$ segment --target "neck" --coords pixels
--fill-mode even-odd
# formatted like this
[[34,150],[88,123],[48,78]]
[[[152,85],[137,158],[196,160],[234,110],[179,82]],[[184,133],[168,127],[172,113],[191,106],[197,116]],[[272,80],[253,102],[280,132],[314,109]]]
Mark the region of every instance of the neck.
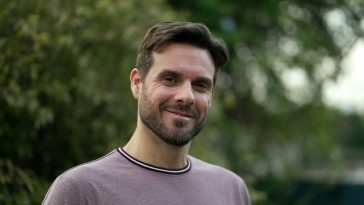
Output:
[[128,154],[141,161],[152,165],[168,169],[179,169],[184,168],[187,164],[187,156],[190,146],[190,142],[186,145],[181,147],[170,145],[166,143],[157,136],[150,130],[144,126],[142,127],[138,126],[128,143],[123,148]]

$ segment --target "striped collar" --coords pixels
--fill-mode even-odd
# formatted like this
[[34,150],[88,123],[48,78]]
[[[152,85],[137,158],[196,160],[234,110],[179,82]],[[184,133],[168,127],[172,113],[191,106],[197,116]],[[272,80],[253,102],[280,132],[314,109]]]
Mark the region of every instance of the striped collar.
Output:
[[117,151],[125,158],[129,161],[138,166],[148,170],[157,172],[161,173],[177,175],[187,173],[191,168],[191,162],[189,158],[187,158],[187,163],[186,167],[179,169],[168,169],[159,167],[149,164],[146,163],[136,159],[127,153],[121,148],[117,148]]

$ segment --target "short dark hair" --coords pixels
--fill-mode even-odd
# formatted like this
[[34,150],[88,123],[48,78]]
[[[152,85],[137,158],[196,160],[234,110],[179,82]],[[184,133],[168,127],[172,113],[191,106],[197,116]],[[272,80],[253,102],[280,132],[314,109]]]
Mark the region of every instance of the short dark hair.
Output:
[[227,62],[229,56],[227,48],[225,42],[221,40],[212,35],[209,29],[205,25],[201,23],[183,22],[163,22],[156,25],[149,29],[139,47],[136,62],[136,66],[139,70],[143,79],[144,79],[153,63],[152,52],[162,52],[163,48],[168,44],[173,43],[183,43],[190,44],[197,47],[208,50],[213,60],[215,68],[214,79],[215,83],[216,75],[217,71]]

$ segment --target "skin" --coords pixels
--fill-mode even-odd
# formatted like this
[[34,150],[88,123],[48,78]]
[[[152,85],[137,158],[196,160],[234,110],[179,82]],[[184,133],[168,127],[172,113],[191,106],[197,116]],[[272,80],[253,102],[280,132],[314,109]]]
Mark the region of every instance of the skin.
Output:
[[[128,143],[124,146],[124,150],[136,159],[155,166],[171,169],[177,169],[185,167],[187,163],[187,156],[192,139],[202,128],[208,115],[208,111],[211,105],[211,101],[213,90],[213,80],[215,67],[208,51],[188,44],[183,44],[173,43],[168,45],[159,53],[153,52],[153,64],[148,73],[143,80],[138,68],[134,68],[130,73],[131,88],[133,95],[138,101],[138,117],[136,129]],[[161,135],[173,142],[172,143],[165,140]]]

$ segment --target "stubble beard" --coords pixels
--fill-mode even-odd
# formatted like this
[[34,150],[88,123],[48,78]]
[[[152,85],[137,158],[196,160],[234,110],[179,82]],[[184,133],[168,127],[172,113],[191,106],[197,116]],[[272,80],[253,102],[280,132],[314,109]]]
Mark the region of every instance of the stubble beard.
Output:
[[[198,119],[200,115],[194,111],[191,111],[191,106],[179,105],[168,105],[163,103],[159,106],[159,110],[154,110],[151,101],[145,96],[143,91],[140,106],[139,117],[140,115],[141,120],[152,132],[166,143],[170,145],[176,146],[180,147],[185,145],[191,141],[192,141],[195,136],[201,131],[205,123],[207,116],[207,114],[189,130],[184,132],[176,130],[170,129],[163,123],[160,117],[160,113],[167,108],[170,107],[184,111],[189,110],[195,115],[195,119]],[[186,126],[187,126],[187,122],[182,120],[173,120],[173,126],[177,129],[181,129]]]

